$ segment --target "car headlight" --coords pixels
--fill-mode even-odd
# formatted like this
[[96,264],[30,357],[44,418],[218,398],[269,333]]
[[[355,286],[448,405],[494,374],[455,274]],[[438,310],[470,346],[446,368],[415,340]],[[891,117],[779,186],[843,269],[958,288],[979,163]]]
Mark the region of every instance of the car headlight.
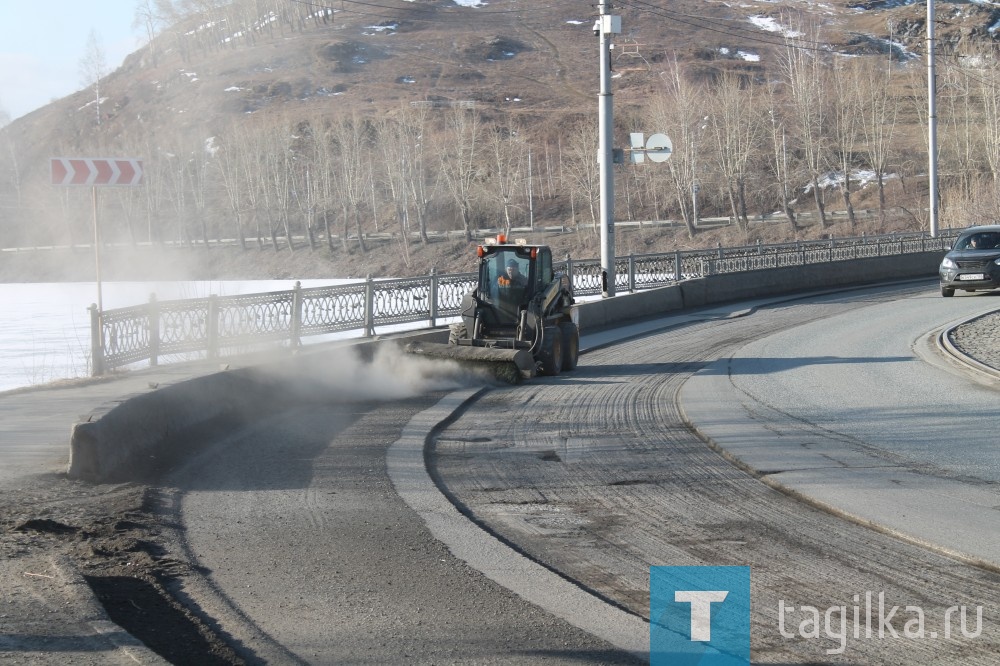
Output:
[[993,263],[999,266],[1000,266],[1000,257],[996,258]]
[[[952,259],[945,257],[941,264],[941,268],[950,269],[958,269],[956,263]],[[1000,262],[1000,258],[996,261]]]

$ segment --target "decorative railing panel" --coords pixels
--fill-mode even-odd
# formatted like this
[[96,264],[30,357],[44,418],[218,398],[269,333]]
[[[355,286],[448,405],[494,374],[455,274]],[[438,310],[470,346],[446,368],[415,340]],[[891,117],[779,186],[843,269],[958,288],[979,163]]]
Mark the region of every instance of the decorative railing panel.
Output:
[[104,312],[101,330],[103,343],[102,347],[106,366],[110,368],[123,366],[149,358],[151,321],[149,306],[141,305]]
[[[301,337],[355,330],[371,337],[378,327],[426,321],[432,327],[438,319],[459,316],[463,297],[476,287],[476,273],[432,274],[424,277],[364,281],[352,284],[302,289],[298,284],[290,291],[157,302],[99,313],[92,307],[92,350],[95,374],[148,359],[155,366],[160,356],[197,352],[215,356],[225,350],[240,349],[253,344],[282,341],[294,346],[301,344]],[[614,281],[616,292],[635,291],[664,286],[696,277],[948,249],[958,231],[948,230],[936,237],[915,233],[868,237],[816,240],[616,257]],[[601,261],[567,259],[555,262],[555,269],[569,274],[578,297],[603,293]]]
[[365,309],[366,295],[363,289],[359,290],[358,284],[301,289],[300,335],[316,335],[364,328],[366,319]]
[[436,317],[453,317],[461,314],[461,306],[464,296],[476,288],[479,276],[475,273],[464,273],[460,274],[449,274],[437,276],[437,308]]

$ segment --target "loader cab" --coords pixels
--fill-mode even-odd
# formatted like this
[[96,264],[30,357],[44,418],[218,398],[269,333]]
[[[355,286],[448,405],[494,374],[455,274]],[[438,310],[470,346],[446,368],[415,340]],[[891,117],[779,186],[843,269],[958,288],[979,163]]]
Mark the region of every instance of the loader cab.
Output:
[[493,324],[503,326],[517,326],[521,310],[536,293],[543,290],[553,280],[553,269],[550,248],[517,244],[482,245],[479,284],[479,299],[491,307],[495,320]]

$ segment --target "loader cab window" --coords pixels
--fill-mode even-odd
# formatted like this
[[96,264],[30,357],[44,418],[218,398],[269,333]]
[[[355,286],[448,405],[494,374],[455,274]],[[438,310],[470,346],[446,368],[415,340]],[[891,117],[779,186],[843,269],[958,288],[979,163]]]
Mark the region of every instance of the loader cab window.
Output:
[[553,278],[553,269],[551,253],[547,250],[541,249],[538,254],[537,272],[538,274],[536,278],[538,288],[544,288],[552,282]]
[[526,250],[504,249],[491,256],[483,264],[481,277],[483,290],[489,289],[488,294],[482,294],[498,307],[498,314],[502,314],[502,318],[516,321],[519,308],[530,296],[533,292],[531,280],[536,278],[532,275],[530,253]]

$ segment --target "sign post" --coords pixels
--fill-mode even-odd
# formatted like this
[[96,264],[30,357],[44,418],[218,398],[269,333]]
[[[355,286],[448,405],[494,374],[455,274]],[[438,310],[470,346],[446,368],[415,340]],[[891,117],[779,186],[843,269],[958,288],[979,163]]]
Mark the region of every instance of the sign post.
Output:
[[95,376],[103,373],[103,331],[101,320],[103,309],[100,255],[100,230],[98,218],[97,188],[101,186],[136,186],[142,184],[143,172],[142,161],[134,158],[65,158],[55,157],[50,159],[51,184],[61,186],[90,186],[92,193],[93,226],[97,295],[97,325],[98,344],[95,350],[101,356],[93,358],[93,372]]

